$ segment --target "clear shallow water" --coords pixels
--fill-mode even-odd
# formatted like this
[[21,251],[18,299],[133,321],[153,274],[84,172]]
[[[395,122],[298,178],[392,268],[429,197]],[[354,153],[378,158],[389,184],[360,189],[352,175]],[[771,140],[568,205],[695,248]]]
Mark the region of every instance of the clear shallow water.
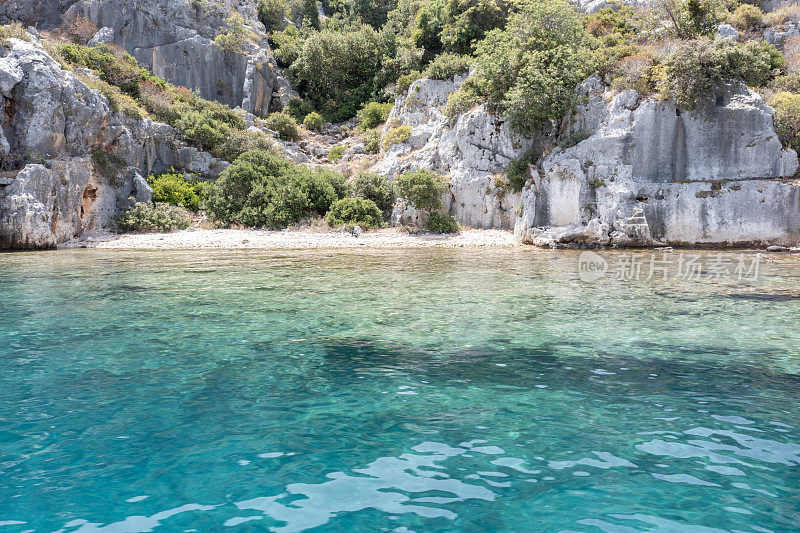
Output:
[[519,531],[626,532],[799,531],[800,515],[800,259],[784,255],[763,266],[761,280],[750,282],[578,282],[576,253],[537,250],[259,253],[255,252],[106,252],[84,250],[0,255],[0,532],[290,531]]

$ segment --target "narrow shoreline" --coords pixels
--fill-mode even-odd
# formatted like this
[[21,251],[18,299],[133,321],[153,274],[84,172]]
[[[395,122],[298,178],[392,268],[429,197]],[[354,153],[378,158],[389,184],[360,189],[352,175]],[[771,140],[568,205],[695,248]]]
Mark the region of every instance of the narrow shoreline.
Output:
[[356,235],[348,232],[328,231],[288,230],[284,231],[224,229],[192,229],[170,233],[126,234],[105,234],[92,236],[84,240],[66,243],[59,248],[136,249],[297,249],[354,248],[365,247],[371,248],[490,247],[510,248],[522,246],[515,238],[513,232],[505,230],[480,230],[468,229],[452,235],[410,234],[401,230],[390,228]]

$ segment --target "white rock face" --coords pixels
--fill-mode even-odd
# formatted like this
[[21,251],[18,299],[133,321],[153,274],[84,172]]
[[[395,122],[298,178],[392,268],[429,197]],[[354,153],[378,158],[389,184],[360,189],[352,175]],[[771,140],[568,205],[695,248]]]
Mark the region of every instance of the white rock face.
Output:
[[[643,98],[631,89],[614,95],[594,76],[577,87],[582,101],[560,127],[562,139],[583,131],[590,136],[571,148],[553,147],[539,163],[521,193],[513,193],[499,185],[509,163],[534,144],[513,133],[503,121],[480,107],[449,121],[441,112],[448,96],[462,80],[451,82],[420,80],[411,86],[408,94],[398,98],[386,127],[411,126],[409,138],[386,151],[372,170],[389,177],[420,168],[434,170],[450,177],[450,187],[443,200],[445,209],[464,225],[483,228],[513,228],[521,241],[543,245],[574,243],[598,245],[713,244],[795,244],[800,238],[800,189],[792,178],[799,167],[796,152],[782,147],[772,126],[772,111],[757,94],[742,87],[730,87],[726,95],[693,112],[677,109],[672,103]],[[400,203],[393,214],[393,223],[424,223],[424,216]],[[546,139],[535,140],[540,146]]]
[[536,244],[581,243],[605,245],[693,244],[794,244],[800,237],[798,218],[800,211],[798,184],[790,179],[798,168],[797,156],[793,150],[783,149],[772,127],[771,109],[754,93],[743,87],[735,87],[724,97],[693,112],[681,111],[668,102],[643,100],[631,89],[611,97],[599,126],[591,137],[568,149],[555,149],[541,162],[542,172],[522,195],[523,215],[514,229],[522,241]]
[[[148,201],[153,195],[141,174],[157,173],[172,168],[214,177],[227,165],[205,153],[184,145],[169,126],[147,120],[134,120],[112,111],[106,98],[84,84],[73,73],[65,71],[38,44],[11,39],[11,46],[0,50],[0,93],[0,248],[34,248],[49,247],[108,225],[119,209],[134,201]],[[91,154],[104,152],[114,164],[109,168],[102,168]]]
[[[202,97],[236,107],[257,115],[266,115],[272,107],[281,107],[281,92],[284,87],[279,83],[277,67],[269,49],[263,25],[257,20],[257,5],[253,0],[214,2],[189,2],[182,0],[80,0],[72,5],[64,16],[67,21],[84,16],[100,29],[92,41],[116,43],[133,55],[141,65],[174,84],[198,90]],[[214,43],[213,39],[226,27],[225,19],[234,11],[243,15],[245,22],[256,37],[259,44],[247,43],[241,54],[225,51]]]
[[[392,146],[372,170],[390,178],[410,170],[426,169],[438,172],[450,178],[449,192],[443,197],[444,208],[459,219],[461,224],[477,228],[512,228],[516,220],[515,207],[519,202],[520,195],[507,190],[497,178],[501,178],[509,163],[530,148],[532,142],[512,133],[507,123],[480,107],[460,116],[454,121],[444,116],[442,111],[448,96],[458,88],[463,78],[453,81],[419,80],[412,85],[406,95],[398,97],[389,118],[384,139],[390,127],[411,126],[411,133],[407,141]],[[398,223],[424,223],[424,215],[401,205],[393,218]]]

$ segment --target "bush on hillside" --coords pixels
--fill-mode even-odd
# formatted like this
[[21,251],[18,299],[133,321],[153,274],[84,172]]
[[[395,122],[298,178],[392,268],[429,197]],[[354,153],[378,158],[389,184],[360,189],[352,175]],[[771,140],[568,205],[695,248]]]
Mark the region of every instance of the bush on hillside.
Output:
[[368,102],[358,111],[357,116],[360,126],[364,129],[371,129],[376,127],[386,121],[393,107],[393,103]]
[[308,130],[313,131],[320,131],[324,125],[324,119],[319,113],[315,112],[309,112],[303,120],[303,124]]
[[425,77],[436,80],[452,80],[455,76],[464,74],[469,71],[472,61],[470,57],[445,52],[439,55],[429,64],[424,73]]
[[739,30],[749,30],[757,27],[761,25],[763,20],[764,14],[758,7],[748,4],[742,4],[729,16],[728,21]]
[[330,149],[327,154],[327,157],[330,162],[336,162],[340,160],[343,156],[346,149],[346,145],[337,145]]
[[395,202],[395,193],[393,185],[386,178],[374,173],[359,173],[352,181],[350,185],[350,194],[354,197],[363,198],[373,201],[384,214],[388,215],[391,211]]
[[312,33],[306,39],[298,56],[289,69],[301,94],[310,99],[330,122],[339,122],[353,117],[363,103],[369,100],[378,90],[377,77],[382,68],[386,44],[385,37],[369,26],[363,24],[360,28],[344,32],[338,32],[328,29]]
[[118,46],[113,44],[104,44],[92,47],[87,47],[74,44],[63,44],[57,48],[57,54],[65,61],[76,66],[80,66],[96,71],[102,80],[117,87],[123,92],[136,99],[140,97],[141,85],[145,82],[149,82],[163,89],[167,86],[164,81],[154,76],[148,71],[138,66],[137,62],[133,57]]
[[198,181],[196,176],[192,176],[187,179],[184,174],[173,171],[148,178],[148,182],[153,190],[153,202],[158,203],[165,203],[171,205],[183,207],[192,211],[197,211],[200,207],[202,191],[203,187],[202,182]]
[[452,215],[435,212],[430,212],[423,228],[428,231],[439,234],[451,234],[458,233],[460,229],[460,226],[457,221]]
[[742,82],[749,86],[762,87],[774,76],[783,63],[783,58],[772,45],[764,42],[750,41],[744,44],[718,39],[713,41],[705,40],[688,41],[682,44],[665,62],[665,78],[662,87],[666,95],[674,100],[678,105],[687,109],[693,109],[710,98],[726,84],[733,82]]
[[289,6],[285,0],[258,0],[258,16],[259,20],[265,27],[268,33],[283,27],[285,19],[289,13]]
[[788,92],[780,92],[773,95],[768,102],[774,109],[773,119],[776,132],[783,145],[800,152],[800,94],[796,94]]
[[408,140],[411,134],[412,130],[411,126],[407,125],[402,125],[390,128],[386,132],[383,141],[383,147],[387,150],[392,146],[396,144],[403,143]]
[[253,39],[254,34],[246,25],[242,15],[234,11],[226,20],[226,26],[224,31],[215,38],[214,42],[223,49],[229,52],[236,53],[241,53],[245,44],[249,41]]
[[325,214],[333,202],[346,193],[346,187],[340,174],[326,170],[311,170],[270,152],[252,151],[241,155],[235,162],[222,173],[216,183],[208,189],[204,207],[211,216],[224,223],[258,227],[283,228],[306,216]]
[[518,192],[522,190],[525,184],[530,177],[530,166],[536,163],[541,155],[541,151],[536,148],[531,148],[509,164],[506,173],[506,179],[509,186],[514,192]]
[[661,6],[672,23],[672,33],[678,37],[688,39],[714,34],[720,21],[724,20],[725,6],[723,0],[661,0]]
[[164,203],[153,204],[149,203],[136,203],[133,207],[123,210],[116,219],[116,223],[119,230],[125,232],[169,232],[188,228],[191,224],[191,216],[185,209]]
[[266,127],[271,130],[277,132],[280,139],[288,141],[297,141],[300,137],[300,131],[297,123],[294,118],[287,113],[283,112],[276,112],[270,114],[264,121]]
[[369,229],[383,226],[383,216],[380,210],[373,201],[362,198],[354,198],[350,197],[341,199],[334,202],[326,216],[327,223],[332,227],[346,226],[350,227],[358,225],[365,229]]
[[398,195],[403,198],[406,202],[416,209],[422,210],[433,211],[440,208],[442,204],[441,197],[446,188],[446,184],[444,178],[440,175],[434,172],[427,170],[419,170],[412,172],[408,172],[399,176],[395,182]]
[[[493,30],[478,46],[474,80],[459,90],[481,96],[495,109],[503,112],[515,130],[524,133],[532,133],[550,126],[551,122],[564,116],[576,100],[575,87],[593,71],[593,57],[590,50],[589,36],[585,32],[575,7],[566,0],[531,0],[523,6],[522,11],[511,16],[505,30]],[[451,98],[455,101],[474,102],[471,94]]]

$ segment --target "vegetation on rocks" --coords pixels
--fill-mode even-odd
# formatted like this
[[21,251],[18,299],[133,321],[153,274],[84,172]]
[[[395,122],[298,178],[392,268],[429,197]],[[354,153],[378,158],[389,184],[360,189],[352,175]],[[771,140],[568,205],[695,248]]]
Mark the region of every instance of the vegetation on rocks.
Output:
[[424,225],[424,229],[432,233],[445,234],[451,234],[458,233],[460,229],[460,226],[457,221],[452,215],[439,213],[440,212],[431,212],[428,217]]
[[148,178],[148,184],[153,188],[153,203],[163,203],[176,206],[180,206],[192,211],[197,211],[200,207],[203,194],[203,182],[199,181],[196,176],[189,176],[188,178],[179,172],[172,171]]
[[346,186],[341,175],[331,171],[320,169],[312,169],[299,165],[271,152],[251,151],[243,154],[229,167],[225,170],[217,181],[208,188],[204,207],[211,216],[226,224],[240,224],[245,226],[281,229],[305,217],[325,215],[332,204],[346,194]]
[[300,132],[299,127],[295,119],[287,113],[283,112],[277,112],[271,114],[265,119],[264,123],[266,127],[278,133],[278,135],[281,139],[289,141],[297,141],[300,137]]
[[333,227],[341,227],[339,226],[352,227],[357,225],[365,229],[369,229],[384,226],[383,217],[380,209],[372,200],[355,197],[349,197],[340,199],[333,203],[329,211],[326,216],[326,220],[329,225]]
[[63,62],[65,66],[86,68],[94,72],[100,79],[84,76],[80,78],[90,86],[98,90],[108,99],[112,109],[135,119],[150,117],[176,127],[184,142],[220,158],[231,161],[247,150],[269,150],[272,146],[271,140],[265,133],[247,130],[242,111],[233,109],[216,102],[205,100],[186,88],[173,86],[140,66],[132,56],[115,45],[107,44],[90,47],[69,43],[51,49],[52,53]]
[[350,185],[350,194],[354,197],[361,198],[373,201],[383,213],[385,218],[388,218],[396,199],[396,195],[393,185],[385,178],[377,174],[371,173],[361,173],[354,177]]
[[769,105],[773,107],[775,111],[773,116],[775,129],[782,143],[786,146],[800,152],[800,94],[793,92],[784,91],[774,94],[768,101]]
[[119,231],[126,232],[169,232],[188,228],[191,224],[191,216],[186,209],[170,205],[166,203],[136,203],[133,207],[123,210],[116,220]]
[[434,211],[438,209],[442,206],[441,196],[447,186],[443,177],[435,172],[424,170],[411,171],[401,175],[396,179],[395,183],[398,195],[414,208],[425,211]]

